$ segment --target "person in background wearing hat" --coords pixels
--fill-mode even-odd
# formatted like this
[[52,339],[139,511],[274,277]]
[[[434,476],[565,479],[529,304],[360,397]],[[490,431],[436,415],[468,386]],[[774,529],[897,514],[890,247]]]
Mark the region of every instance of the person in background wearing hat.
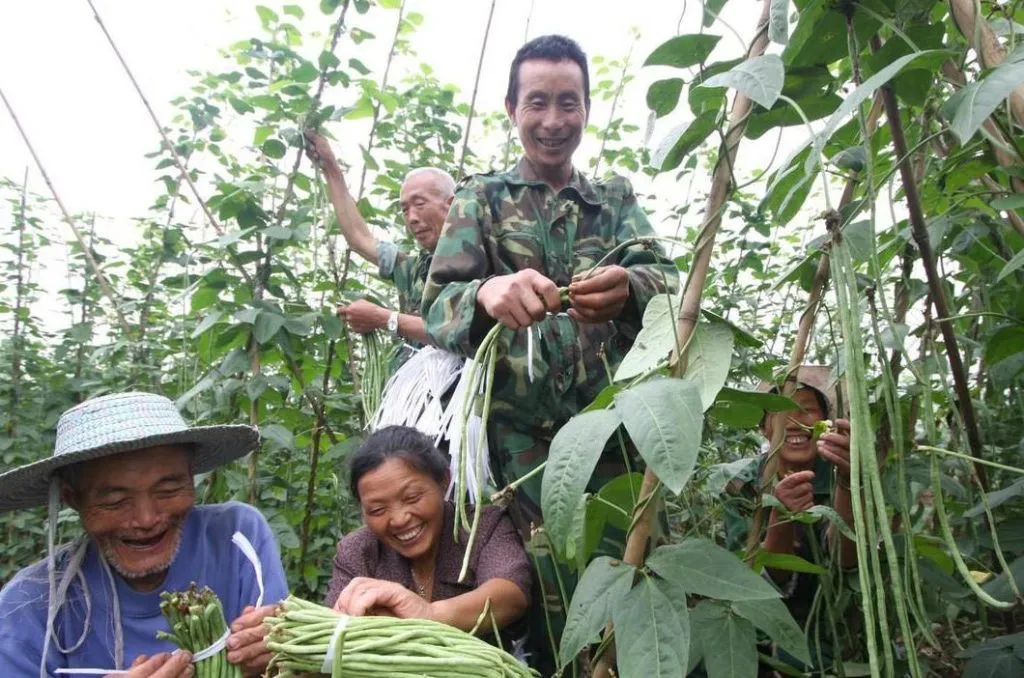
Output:
[[[221,601],[232,632],[227,641],[229,662],[241,665],[246,676],[259,675],[270,659],[263,641],[262,620],[288,592],[276,542],[265,519],[256,509],[241,503],[195,506],[193,476],[248,454],[259,445],[258,431],[248,426],[188,427],[170,399],[147,393],[123,393],[92,399],[66,411],[58,421],[55,448],[52,457],[0,474],[0,511],[49,506],[49,541],[47,558],[20,571],[0,592],[0,665],[3,677],[46,677],[89,667],[135,678],[178,678],[194,675],[190,656],[155,636],[168,628],[159,608],[161,591],[185,591],[192,582],[212,588]],[[84,533],[71,544],[55,548],[54,537],[61,500],[78,514]],[[251,543],[262,565],[262,586],[254,566],[231,540],[237,531]],[[261,595],[266,606],[253,607]]]
[[[830,430],[814,440],[812,430],[816,422],[829,419],[837,414],[835,405],[836,381],[828,367],[804,365],[797,372],[797,389],[791,398],[801,409],[763,417],[760,430],[768,442],[773,440],[776,426],[786,426],[781,445],[773,455],[770,450],[753,459],[729,484],[726,502],[726,547],[734,551],[745,550],[748,557],[758,548],[771,553],[796,555],[808,561],[814,560],[811,538],[817,538],[822,550],[829,549],[838,557],[840,566],[848,569],[856,566],[855,544],[841,535],[831,525],[810,531],[806,525],[790,520],[786,514],[804,511],[815,505],[830,505],[849,526],[853,526],[849,455],[850,425],[847,419],[834,419]],[[786,605],[802,628],[810,612],[818,583],[817,575],[767,568],[766,574],[781,589]],[[771,493],[785,509],[758,507],[752,515],[748,508],[757,504],[763,493]],[[779,390],[764,383],[759,390]]]

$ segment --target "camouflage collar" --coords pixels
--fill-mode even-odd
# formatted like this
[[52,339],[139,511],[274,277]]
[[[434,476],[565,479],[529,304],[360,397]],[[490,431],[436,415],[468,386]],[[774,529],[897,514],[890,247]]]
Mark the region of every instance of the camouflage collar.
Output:
[[[581,200],[593,207],[599,207],[601,203],[592,185],[578,169],[573,166],[573,171],[569,182],[563,190],[570,189],[576,193]],[[525,157],[521,157],[515,167],[504,174],[504,179],[509,183],[515,185],[540,186],[548,186],[544,181],[526,177],[533,174],[531,168],[526,164]]]

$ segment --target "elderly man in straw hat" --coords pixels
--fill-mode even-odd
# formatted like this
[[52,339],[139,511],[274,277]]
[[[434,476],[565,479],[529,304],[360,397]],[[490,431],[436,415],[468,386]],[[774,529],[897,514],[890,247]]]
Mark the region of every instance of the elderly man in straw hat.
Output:
[[[19,572],[0,593],[0,672],[3,677],[53,676],[60,674],[128,675],[132,678],[180,678],[193,675],[192,657],[155,637],[168,627],[159,610],[160,591],[183,591],[193,582],[210,587],[219,596],[232,627],[226,642],[229,662],[242,665],[246,675],[257,675],[268,663],[261,622],[273,607],[261,603],[275,603],[286,595],[287,587],[276,544],[265,518],[255,509],[241,503],[195,506],[193,476],[245,455],[258,446],[258,432],[249,426],[188,427],[170,399],[147,393],[123,393],[91,399],[65,412],[59,420],[53,457],[0,474],[0,511],[49,505],[49,541],[47,558]],[[54,534],[61,500],[77,512],[85,534],[70,544],[55,549]],[[236,543],[247,542],[255,553],[247,557]]]

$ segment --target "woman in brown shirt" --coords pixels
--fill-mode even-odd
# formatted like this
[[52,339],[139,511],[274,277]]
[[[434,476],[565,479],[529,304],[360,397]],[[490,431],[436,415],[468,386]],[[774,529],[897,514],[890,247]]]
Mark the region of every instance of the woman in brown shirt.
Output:
[[[443,500],[449,477],[447,462],[428,437],[409,427],[393,426],[378,430],[363,443],[350,460],[350,489],[361,504],[365,526],[342,538],[333,562],[333,575],[325,604],[350,615],[382,614],[405,618],[424,618],[442,622],[467,631],[473,629],[488,599],[498,629],[517,621],[528,608],[532,578],[531,568],[517,531],[501,507],[484,507],[465,580],[458,582],[468,535],[463,529],[457,542],[453,534],[455,507]],[[491,629],[489,617],[480,625],[483,632]]]

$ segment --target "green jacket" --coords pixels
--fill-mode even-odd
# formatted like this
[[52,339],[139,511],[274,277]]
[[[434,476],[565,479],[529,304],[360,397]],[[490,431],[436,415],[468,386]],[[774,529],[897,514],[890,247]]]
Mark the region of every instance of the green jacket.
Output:
[[[524,177],[522,162],[510,172],[475,176],[456,194],[439,241],[424,290],[422,309],[428,335],[439,348],[470,357],[494,322],[476,304],[477,289],[488,278],[534,268],[561,287],[568,285],[573,275],[591,269],[616,246],[634,237],[655,235],[626,178],[618,177],[593,185],[576,169],[569,184],[556,194],[547,184]],[[608,382],[602,355],[614,369],[631,346],[641,326],[642,311],[653,296],[679,286],[676,268],[656,243],[639,243],[621,249],[603,263],[626,267],[630,281],[630,299],[619,318],[602,324],[579,324],[564,314],[550,315],[531,331],[504,332],[494,394],[494,410],[521,421],[517,429],[549,436],[570,417],[588,404]],[[533,381],[528,380],[528,337],[533,334]]]
[[433,254],[422,249],[411,255],[401,251],[394,243],[387,241],[378,241],[377,248],[379,275],[384,279],[392,281],[397,289],[399,301],[399,311],[404,314],[419,315],[424,287]]

